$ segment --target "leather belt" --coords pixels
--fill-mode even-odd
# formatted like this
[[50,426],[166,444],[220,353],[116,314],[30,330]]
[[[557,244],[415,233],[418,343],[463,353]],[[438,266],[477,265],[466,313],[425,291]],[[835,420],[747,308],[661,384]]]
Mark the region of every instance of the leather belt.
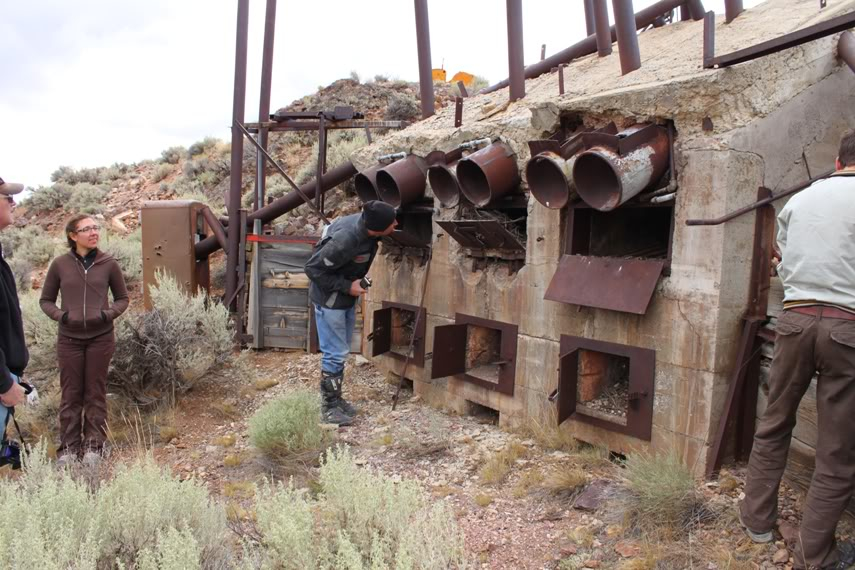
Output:
[[851,313],[834,307],[816,305],[812,306],[797,307],[786,309],[786,311],[815,316],[822,318],[828,318],[848,320],[855,320],[855,313]]

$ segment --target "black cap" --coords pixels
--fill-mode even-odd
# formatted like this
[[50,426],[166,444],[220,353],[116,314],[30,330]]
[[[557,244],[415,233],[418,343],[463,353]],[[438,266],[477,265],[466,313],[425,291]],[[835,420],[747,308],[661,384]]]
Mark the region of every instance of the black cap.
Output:
[[396,218],[396,212],[395,208],[384,202],[375,200],[364,203],[363,208],[362,218],[367,229],[373,231],[380,232],[387,229]]

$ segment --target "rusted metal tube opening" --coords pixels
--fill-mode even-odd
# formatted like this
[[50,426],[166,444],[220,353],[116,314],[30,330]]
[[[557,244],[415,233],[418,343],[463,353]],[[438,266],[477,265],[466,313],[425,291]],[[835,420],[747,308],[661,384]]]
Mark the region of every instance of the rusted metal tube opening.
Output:
[[410,155],[406,158],[395,162],[377,171],[376,181],[379,198],[397,208],[415,201],[423,197],[426,185],[426,166],[424,160],[414,155]]
[[457,167],[457,176],[463,195],[476,206],[485,206],[491,202],[500,198],[517,188],[520,182],[519,171],[514,153],[510,147],[504,143],[494,143],[484,148],[459,161]]
[[855,35],[848,31],[843,33],[840,37],[838,45],[838,55],[850,68],[855,73]]
[[383,166],[378,164],[362,171],[357,174],[354,179],[355,190],[360,200],[366,202],[380,199],[377,186],[377,172]]
[[[620,155],[616,149],[600,146],[596,146],[579,154],[571,173],[579,195],[589,206],[601,211],[609,211],[626,202],[659,180],[665,172],[669,164],[670,151],[667,130],[658,127],[656,133],[649,139],[638,146]],[[620,134],[627,136],[641,130],[639,125]]]
[[427,179],[434,194],[442,206],[448,208],[455,207],[460,203],[461,191],[456,172],[457,163],[450,165],[435,165],[428,168],[427,175]]
[[526,178],[532,195],[544,206],[551,209],[560,209],[567,205],[570,200],[578,196],[572,177],[572,168],[576,160],[575,156],[565,160],[560,155],[553,152],[543,152],[530,159],[526,166]]

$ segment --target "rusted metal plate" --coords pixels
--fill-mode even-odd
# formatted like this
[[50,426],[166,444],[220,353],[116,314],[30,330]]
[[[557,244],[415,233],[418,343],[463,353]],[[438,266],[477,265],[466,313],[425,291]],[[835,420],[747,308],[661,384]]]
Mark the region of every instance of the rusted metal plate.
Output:
[[425,363],[425,346],[427,322],[427,313],[425,308],[421,308],[415,305],[386,301],[382,301],[383,310],[390,310],[390,347],[386,355],[401,361],[406,360],[406,349],[403,353],[397,352],[392,344],[393,338],[392,332],[395,326],[394,315],[394,310],[410,311],[413,315],[418,315],[416,319],[414,333],[415,337],[410,358],[410,362],[415,366],[423,367]]
[[560,261],[559,266],[548,287],[544,299],[571,304],[645,315],[656,285],[665,264],[665,260],[651,260],[625,259],[576,255],[563,255]]
[[391,349],[392,335],[392,308],[385,308],[374,311],[372,334],[373,335],[372,348],[372,356],[377,356],[388,353]]
[[497,220],[456,220],[454,221],[437,221],[438,225],[447,231],[449,235],[463,247],[478,249],[496,249],[525,251],[525,246],[511,233],[502,226]]
[[439,326],[434,329],[434,339],[431,378],[436,379],[463,373],[465,370],[467,327],[461,324]]
[[[566,335],[560,335],[560,368],[558,402],[559,414],[563,408],[565,414],[572,408],[570,418],[605,429],[632,436],[647,441],[651,440],[655,381],[655,350]],[[631,396],[626,410],[626,424],[609,421],[603,418],[589,415],[577,409],[576,400],[578,377],[578,357],[581,350],[594,351],[627,358],[629,362],[628,392]]]
[[430,241],[426,241],[418,236],[405,231],[396,230],[384,239],[384,241],[387,239],[399,246],[407,247],[424,248],[430,247]]
[[[501,336],[499,356],[501,364],[497,364],[498,368],[498,382],[491,382],[470,374],[463,374],[463,380],[487,389],[512,396],[514,392],[518,336],[518,326],[514,324],[482,318],[466,314],[456,313],[455,318],[456,323],[481,327],[500,331]],[[464,335],[464,356],[467,339]]]

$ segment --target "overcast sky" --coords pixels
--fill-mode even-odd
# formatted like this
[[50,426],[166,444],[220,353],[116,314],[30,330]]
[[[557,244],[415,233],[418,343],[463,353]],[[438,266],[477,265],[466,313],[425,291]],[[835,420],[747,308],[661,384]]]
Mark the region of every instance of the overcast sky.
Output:
[[[0,177],[32,186],[49,183],[50,174],[59,166],[92,167],[159,157],[162,150],[173,145],[187,146],[208,135],[228,139],[232,102],[237,0],[31,0],[27,2],[0,0]],[[318,0],[310,1],[278,0],[272,98],[273,110],[355,71],[365,80],[377,74],[413,81],[418,79],[413,3],[409,0]],[[496,82],[507,77],[505,2],[498,0],[429,0],[432,61],[434,68],[443,65],[450,75],[462,69]],[[549,55],[585,37],[582,0],[526,0],[524,4],[525,61],[537,62],[543,42]],[[265,0],[250,0],[250,35],[246,119],[257,119]],[[722,13],[724,0],[705,0],[705,7]],[[636,11],[651,4],[654,0],[635,0]],[[745,0],[746,7],[757,5],[761,0]]]

